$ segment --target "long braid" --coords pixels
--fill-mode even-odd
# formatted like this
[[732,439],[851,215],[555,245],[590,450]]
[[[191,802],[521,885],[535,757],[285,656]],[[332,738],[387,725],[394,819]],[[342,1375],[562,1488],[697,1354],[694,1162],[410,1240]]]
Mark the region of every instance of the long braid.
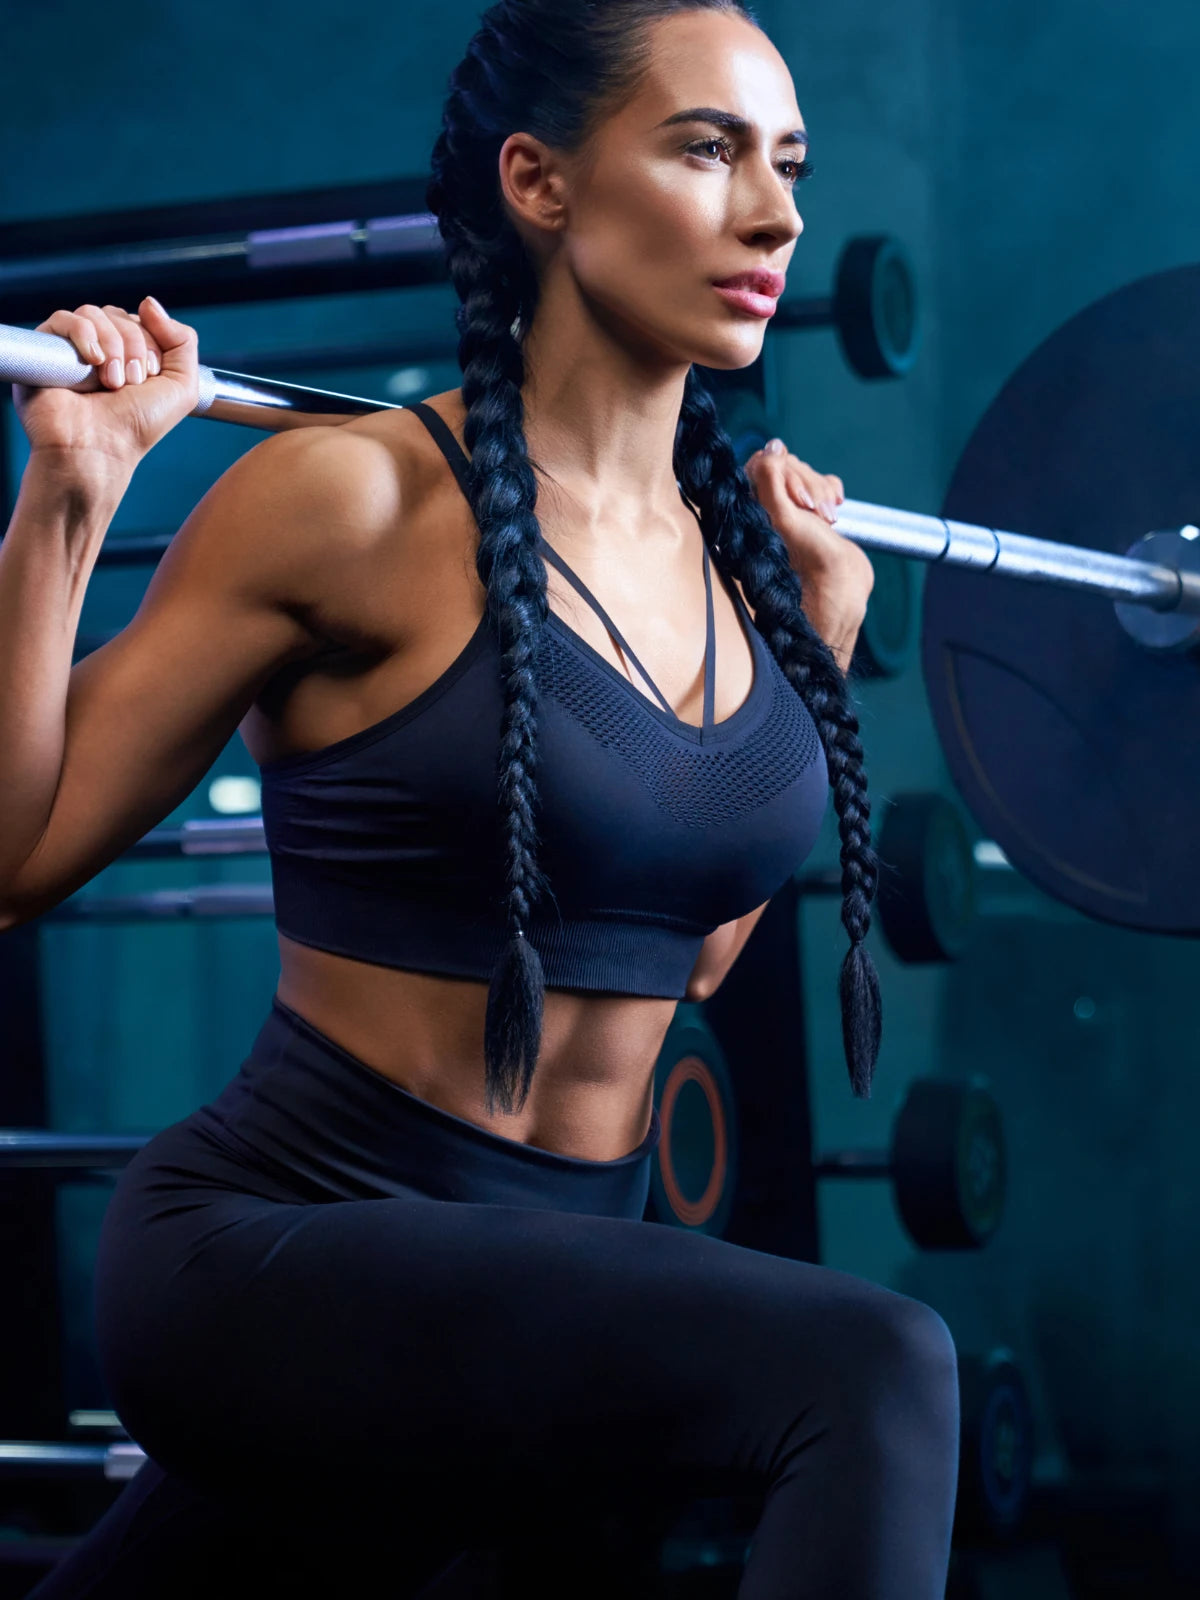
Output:
[[[528,936],[533,904],[551,888],[537,864],[537,689],[534,667],[548,615],[545,566],[538,551],[537,482],[524,437],[524,337],[534,318],[539,290],[533,264],[503,207],[498,180],[498,155],[508,134],[522,128],[558,150],[581,150],[593,117],[628,93],[649,60],[648,23],[675,13],[709,8],[756,20],[743,0],[498,0],[486,12],[450,82],[426,196],[446,246],[448,270],[457,293],[466,445],[472,460],[468,492],[480,532],[476,562],[501,660],[504,707],[497,767],[507,938],[489,986],[485,1024],[485,1094],[489,1112],[520,1110],[528,1094],[540,1046],[544,992],[543,965]],[[844,1038],[855,1094],[868,1095],[880,1034],[879,983],[864,944],[878,869],[870,849],[861,746],[837,666],[800,611],[800,588],[780,541],[737,465],[710,399],[690,373],[676,443],[676,475],[701,510],[705,536],[722,571],[741,582],[764,637],[815,720],[826,754],[842,838],[843,919],[852,942],[839,979]]]
[[[498,1105],[508,1114],[524,1105],[538,1057],[543,1019],[544,975],[541,960],[527,934],[533,901],[550,887],[537,862],[537,688],[534,663],[548,611],[546,569],[538,551],[537,484],[526,449],[522,389],[526,369],[521,346],[511,328],[520,314],[529,310],[536,284],[514,239],[482,242],[444,212],[445,192],[436,178],[430,185],[430,204],[441,216],[450,276],[460,299],[458,356],[466,415],[463,438],[471,460],[469,496],[480,533],[475,566],[486,591],[489,621],[500,647],[503,711],[498,759],[498,796],[505,870],[507,939],[490,982],[485,1019],[485,1098],[490,1116]],[[454,158],[445,132],[434,149],[434,173],[444,172]]]
[[867,786],[857,720],[850,707],[844,680],[829,648],[816,633],[801,607],[802,588],[782,542],[738,463],[712,399],[693,369],[688,376],[676,439],[675,464],[681,486],[700,510],[702,526],[713,557],[723,574],[739,582],[755,615],[755,625],[812,716],[825,752],[841,841],[842,921],[851,941],[838,978],[843,1042],[854,1095],[869,1098],[882,1029],[882,1006],[877,972],[865,946],[879,869],[870,841]]

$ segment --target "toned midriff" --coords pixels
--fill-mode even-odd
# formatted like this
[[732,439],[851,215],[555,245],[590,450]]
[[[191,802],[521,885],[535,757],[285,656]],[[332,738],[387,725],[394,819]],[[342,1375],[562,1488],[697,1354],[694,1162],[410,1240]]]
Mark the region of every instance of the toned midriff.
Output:
[[[586,1160],[615,1160],[638,1147],[651,1120],[654,1067],[676,1000],[547,989],[540,1054],[529,1095],[520,1112],[486,1114],[482,1050],[487,983],[374,965],[300,944],[281,935],[280,1000],[360,1061],[422,1099],[512,1140]],[[371,581],[331,588],[322,630],[338,648],[284,686],[269,686],[241,726],[247,748],[259,763],[323,747],[377,722],[414,699],[448,667],[472,636],[484,611],[484,595],[473,563],[478,536],[469,507],[423,425],[401,412],[383,412],[348,424],[394,444],[406,503],[403,571],[384,546]],[[705,599],[695,519],[681,502],[642,533],[636,552],[627,528],[610,556],[600,540],[574,543],[539,503],[542,532],[603,601],[682,721],[701,725]],[[750,692],[753,670],[751,651],[728,593],[716,584],[716,722],[732,716]],[[547,567],[549,607],[651,699],[650,692],[600,621],[553,568]],[[431,401],[461,440],[462,404],[457,389]],[[661,596],[670,593],[674,602],[665,616]]]

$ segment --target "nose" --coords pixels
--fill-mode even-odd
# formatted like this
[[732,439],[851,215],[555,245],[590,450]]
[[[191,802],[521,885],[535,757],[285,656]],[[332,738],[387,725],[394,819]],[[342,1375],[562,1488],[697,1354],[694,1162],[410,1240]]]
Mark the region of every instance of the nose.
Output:
[[777,249],[794,242],[803,231],[804,224],[796,207],[793,194],[769,157],[762,155],[746,163],[743,169],[745,184],[741,196],[739,231],[746,240],[761,243],[768,240]]

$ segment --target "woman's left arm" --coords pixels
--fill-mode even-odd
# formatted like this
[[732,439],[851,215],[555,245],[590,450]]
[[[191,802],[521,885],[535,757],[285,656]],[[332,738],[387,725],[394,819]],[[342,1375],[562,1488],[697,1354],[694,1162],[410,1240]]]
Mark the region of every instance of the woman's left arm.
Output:
[[843,483],[839,476],[821,474],[787,450],[782,441],[775,438],[748,460],[743,469],[788,552],[790,564],[802,581],[804,611],[816,632],[830,647],[842,672],[847,673],[874,580],[874,571],[867,553],[835,530],[836,506],[845,499]]

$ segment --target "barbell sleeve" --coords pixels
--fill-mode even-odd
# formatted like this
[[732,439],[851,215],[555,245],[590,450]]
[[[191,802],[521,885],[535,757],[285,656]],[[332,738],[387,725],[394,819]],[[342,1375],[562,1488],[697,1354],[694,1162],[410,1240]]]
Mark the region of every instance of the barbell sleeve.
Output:
[[836,530],[866,549],[1104,595],[1118,602],[1200,616],[1200,574],[1081,546],[1077,546],[847,499],[837,509]]
[[[838,510],[836,530],[865,549],[1085,591],[1161,611],[1200,616],[1200,574],[1130,557],[847,499]],[[353,417],[402,406],[200,366],[200,400],[191,415],[273,431],[308,425],[337,425]],[[61,386],[85,392],[102,387],[94,368],[80,360],[68,338],[0,324],[0,381],[34,386]]]

